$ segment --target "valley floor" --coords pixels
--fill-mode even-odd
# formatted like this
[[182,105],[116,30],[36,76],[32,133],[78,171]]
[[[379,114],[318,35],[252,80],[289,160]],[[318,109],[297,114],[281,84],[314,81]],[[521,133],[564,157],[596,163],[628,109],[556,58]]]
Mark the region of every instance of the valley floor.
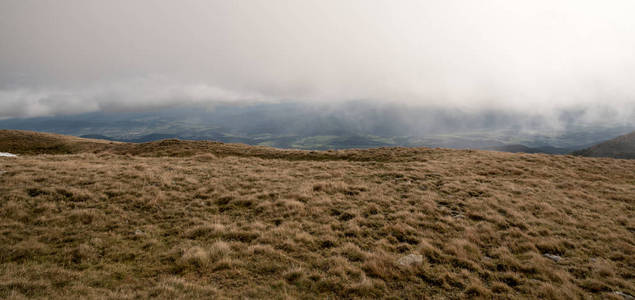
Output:
[[635,160],[624,160],[421,148],[376,150],[379,158],[331,155],[326,152],[312,152],[318,156],[292,156],[281,151],[276,155],[190,153],[181,157],[100,151],[60,155],[24,155],[0,158],[0,298],[144,298],[148,297],[171,298],[211,297],[224,298],[464,298],[615,298],[635,295]]

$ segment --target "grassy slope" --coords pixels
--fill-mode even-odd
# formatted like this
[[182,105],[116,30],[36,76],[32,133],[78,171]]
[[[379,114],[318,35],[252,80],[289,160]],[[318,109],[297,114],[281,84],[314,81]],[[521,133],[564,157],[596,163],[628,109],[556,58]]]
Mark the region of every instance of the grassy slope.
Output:
[[3,151],[18,154],[68,154],[95,151],[102,151],[106,148],[121,143],[115,142],[111,142],[103,140],[85,139],[69,136],[28,131],[14,130],[0,130],[0,148]]
[[[0,151],[19,153],[43,153],[46,145],[59,144],[67,155],[40,155],[0,158],[0,224],[0,297],[100,297],[109,298],[142,297],[230,297],[269,298],[378,297],[421,298],[426,296],[461,297],[541,298],[616,297],[614,290],[635,295],[635,212],[635,160],[624,160],[457,150],[401,148],[321,152],[284,150],[221,143],[168,141],[134,145],[0,130]],[[423,255],[423,263],[400,266],[396,260],[411,253]],[[39,147],[37,151],[19,147],[21,139]],[[544,257],[544,253],[562,256],[558,263]]]
[[574,152],[575,155],[578,155],[592,157],[610,157],[628,159],[635,159],[635,132],[631,132],[633,133],[626,134],[607,141],[585,149]]

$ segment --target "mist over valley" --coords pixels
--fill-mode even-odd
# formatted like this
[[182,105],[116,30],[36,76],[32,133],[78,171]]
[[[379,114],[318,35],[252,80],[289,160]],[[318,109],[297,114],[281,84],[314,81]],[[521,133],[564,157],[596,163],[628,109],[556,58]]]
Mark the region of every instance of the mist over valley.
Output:
[[621,120],[606,121],[597,118],[611,119],[611,114],[590,118],[588,112],[583,109],[562,110],[552,116],[533,115],[497,110],[471,111],[434,106],[426,107],[352,101],[346,103],[311,105],[300,102],[242,105],[220,105],[212,107],[167,108],[141,112],[101,112],[51,117],[23,118],[0,120],[0,127],[8,129],[32,130],[120,141],[145,142],[169,138],[196,140],[211,140],[286,148],[319,150],[392,146],[488,149],[517,152],[569,153],[635,130],[635,124]]

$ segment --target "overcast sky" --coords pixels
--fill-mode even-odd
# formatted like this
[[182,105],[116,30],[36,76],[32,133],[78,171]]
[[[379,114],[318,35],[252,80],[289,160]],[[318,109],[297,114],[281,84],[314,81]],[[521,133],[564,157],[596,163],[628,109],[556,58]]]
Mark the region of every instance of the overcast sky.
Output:
[[35,116],[103,110],[130,110],[186,104],[294,101],[333,102],[362,99],[422,105],[438,105],[471,109],[492,108],[544,113],[560,108],[598,106],[611,109],[625,118],[635,117],[635,0],[565,0],[411,1],[335,0],[304,1],[296,0],[202,1],[116,0],[68,0],[62,1],[0,0],[0,117]]

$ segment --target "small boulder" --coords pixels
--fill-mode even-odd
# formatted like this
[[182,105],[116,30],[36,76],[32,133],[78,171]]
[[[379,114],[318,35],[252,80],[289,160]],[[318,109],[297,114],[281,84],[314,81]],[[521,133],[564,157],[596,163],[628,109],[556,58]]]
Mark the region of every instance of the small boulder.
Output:
[[398,264],[404,266],[409,266],[413,264],[418,264],[423,262],[423,257],[422,255],[414,254],[409,254],[409,255],[402,257],[398,260]]
[[542,255],[547,258],[548,258],[557,263],[561,261],[562,259],[563,258],[557,255],[546,253]]

